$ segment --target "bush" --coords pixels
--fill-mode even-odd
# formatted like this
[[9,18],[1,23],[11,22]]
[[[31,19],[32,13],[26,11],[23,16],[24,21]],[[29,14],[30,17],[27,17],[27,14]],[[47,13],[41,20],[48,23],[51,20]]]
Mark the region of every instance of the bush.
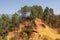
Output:
[[25,32],[22,31],[20,34],[20,37],[24,40],[28,40],[28,37]]

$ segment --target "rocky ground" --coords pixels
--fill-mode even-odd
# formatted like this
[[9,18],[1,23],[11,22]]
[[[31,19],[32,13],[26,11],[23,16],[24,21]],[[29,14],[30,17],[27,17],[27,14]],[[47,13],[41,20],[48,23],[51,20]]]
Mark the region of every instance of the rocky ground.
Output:
[[[19,28],[14,31],[9,32],[7,36],[7,40],[10,40],[12,38],[16,36],[16,40],[57,40],[58,39],[60,40],[60,34],[57,34],[57,30],[50,28],[48,25],[43,22],[41,19],[38,18],[36,18],[32,20],[26,20],[23,23],[19,23]],[[19,36],[21,31],[22,31],[23,27],[28,26],[33,22],[35,23],[33,27],[33,31],[30,36],[28,37],[28,34],[24,32],[26,38],[22,39],[22,37]],[[27,38],[27,39],[26,39]]]

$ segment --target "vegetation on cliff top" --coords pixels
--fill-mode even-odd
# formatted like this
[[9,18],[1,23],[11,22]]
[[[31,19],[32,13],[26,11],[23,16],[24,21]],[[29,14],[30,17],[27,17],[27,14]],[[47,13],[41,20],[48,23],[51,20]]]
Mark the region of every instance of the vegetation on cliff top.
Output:
[[[28,18],[30,20],[36,17],[42,19],[44,22],[47,23],[48,25],[51,26],[52,28],[56,28],[59,29],[59,31],[60,31],[59,27],[60,28],[60,15],[55,15],[54,12],[52,8],[48,8],[47,6],[45,9],[42,8],[42,6],[34,5],[34,6],[25,6],[21,8],[21,10],[18,10],[19,11],[13,14],[10,18],[9,15],[6,14],[2,14],[2,16],[0,17],[0,35],[1,37],[5,38],[6,35],[7,35],[7,33],[15,29],[14,28],[18,28],[18,25],[20,22],[22,22]],[[60,32],[59,32],[60,33]]]

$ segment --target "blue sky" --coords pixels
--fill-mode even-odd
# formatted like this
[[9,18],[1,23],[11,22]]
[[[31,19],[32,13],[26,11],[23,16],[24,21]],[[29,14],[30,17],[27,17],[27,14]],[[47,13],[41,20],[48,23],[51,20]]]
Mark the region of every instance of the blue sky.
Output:
[[47,5],[49,8],[53,8],[55,13],[56,14],[60,14],[60,0],[0,0],[0,14],[4,13],[7,14],[12,14],[18,11],[19,9],[25,5],[29,6],[36,5],[41,5],[44,9]]

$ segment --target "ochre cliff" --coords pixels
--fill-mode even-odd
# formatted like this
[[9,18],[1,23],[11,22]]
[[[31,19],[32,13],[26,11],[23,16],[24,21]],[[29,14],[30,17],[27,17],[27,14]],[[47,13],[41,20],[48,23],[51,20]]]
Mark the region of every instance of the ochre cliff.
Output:
[[[21,32],[23,27],[31,24],[29,23],[32,22],[34,21],[35,25],[36,23],[35,28],[33,25],[33,30],[36,32],[32,32],[32,33],[29,38],[29,40],[53,40],[60,39],[60,34],[57,34],[57,30],[50,28],[50,26],[49,26],[42,21],[41,19],[37,18],[33,19],[35,20],[30,21],[26,21],[22,23],[19,24],[19,28],[16,30],[8,33],[7,38],[7,40],[11,40],[9,39],[13,37],[17,34],[14,33],[20,33]],[[18,40],[22,40],[22,38],[18,38],[20,39],[15,39]]]
[[[34,36],[31,37],[32,40],[43,40],[44,38],[46,38],[46,40],[55,40],[55,39],[60,39],[60,34],[57,34],[57,31],[51,28],[47,25],[43,21],[37,18],[34,20],[37,28],[37,29],[33,29],[39,33],[33,33]],[[35,34],[35,35],[34,34]],[[40,35],[40,36],[39,35]]]

